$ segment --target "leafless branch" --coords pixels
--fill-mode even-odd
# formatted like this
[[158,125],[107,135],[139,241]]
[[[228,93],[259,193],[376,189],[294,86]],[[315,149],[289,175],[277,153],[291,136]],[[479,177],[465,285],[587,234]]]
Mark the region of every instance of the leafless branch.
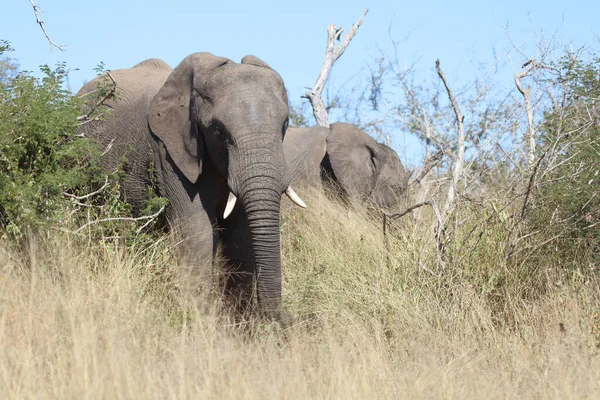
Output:
[[148,219],[148,221],[141,226],[141,227],[136,230],[136,234],[138,234],[144,229],[157,217],[164,211],[165,207],[166,206],[162,206],[160,210],[156,213],[151,216],[147,217]]
[[533,169],[529,178],[528,184],[522,208],[520,215],[520,220],[524,219],[531,192],[535,181],[536,174],[541,162],[545,158],[546,153],[544,153],[533,166]]
[[533,111],[531,103],[531,87],[524,87],[521,82],[521,79],[527,76],[537,67],[537,63],[535,59],[532,59],[523,64],[523,68],[528,67],[514,76],[515,83],[519,92],[520,92],[524,99],[528,123],[528,134],[527,138],[528,146],[528,166],[530,170],[533,166],[535,161],[535,133]]
[[441,161],[444,154],[444,152],[442,149],[438,149],[431,157],[426,157],[423,163],[410,177],[408,181],[408,187],[416,183],[420,183],[425,176]]
[[516,245],[520,239],[520,238],[513,239],[514,232],[518,231],[522,221],[525,219],[528,204],[529,204],[530,197],[534,184],[538,169],[542,161],[546,157],[547,152],[545,152],[537,161],[533,166],[532,171],[530,175],[528,180],[528,184],[525,192],[525,196],[519,217],[514,223],[510,229],[508,234],[507,241],[506,253],[504,263],[507,264],[510,259],[514,256]]
[[460,110],[460,108],[448,84],[445,76],[440,67],[440,62],[438,58],[436,61],[436,70],[445,87],[456,117],[458,133],[458,152],[457,152],[452,175],[452,184],[449,186],[444,212],[447,213],[454,201],[456,191],[458,184],[463,172],[464,157],[465,151],[465,141],[464,118]]
[[382,224],[384,245],[386,250],[386,264],[389,265],[390,259],[389,260],[390,254],[389,243],[388,239],[387,230],[388,220],[399,218],[417,209],[426,205],[430,205],[434,209],[433,200],[428,200],[414,205],[410,207],[399,213],[391,214],[384,212],[382,213],[383,217],[383,226]]
[[112,147],[114,143],[115,139],[113,138],[106,147],[104,151],[99,155],[102,156],[103,156],[109,152]]
[[119,217],[107,218],[91,221],[90,221],[79,228],[73,233],[79,233],[90,226],[93,225],[104,222],[117,221],[131,221],[133,222],[147,220],[149,221],[136,231],[138,233],[145,227],[153,220],[159,216],[164,210],[166,206],[162,206],[160,210],[153,214],[152,215],[133,218],[134,217]]
[[303,96],[308,99],[312,106],[315,119],[320,126],[329,127],[328,116],[326,108],[321,97],[321,95],[326,83],[331,69],[333,65],[342,55],[362,23],[365,15],[369,12],[367,8],[358,20],[353,26],[350,32],[346,34],[342,42],[338,47],[334,49],[335,40],[339,40],[344,28],[336,28],[334,24],[329,25],[327,30],[328,34],[325,58],[323,65],[316,82],[312,89]]
[[100,193],[107,187],[109,183],[109,179],[107,175],[105,182],[102,186],[102,187],[95,191],[88,194],[81,196],[77,196],[63,191],[63,195],[74,199],[79,201],[84,200]]
[[428,201],[421,202],[409,207],[403,211],[399,213],[391,214],[383,213],[387,220],[388,219],[394,219],[402,217],[407,214],[418,208],[422,207],[426,205],[432,206],[432,202],[430,200],[426,200]]
[[499,142],[496,142],[496,145],[506,157],[507,159],[511,161],[511,162],[519,171],[522,175],[523,172],[520,167],[519,164],[514,161],[510,155],[504,149]]
[[[440,276],[439,267],[441,263],[443,266],[443,256],[445,251],[445,247],[446,233],[444,228],[441,214],[434,198],[430,199],[430,206],[431,206],[437,221],[434,234],[427,241],[420,250],[418,258],[418,262],[421,267],[428,272],[434,276]],[[428,247],[433,239],[435,239],[437,243],[436,251],[437,257],[437,272],[433,271],[424,264],[422,260],[422,254],[424,250]]]
[[54,47],[61,51],[62,52],[64,52],[64,45],[59,45],[53,42],[49,36],[44,26],[44,22],[40,19],[38,11],[40,10],[40,7],[35,4],[33,0],[30,0],[36,19],[37,24],[39,25],[49,43],[51,48]]

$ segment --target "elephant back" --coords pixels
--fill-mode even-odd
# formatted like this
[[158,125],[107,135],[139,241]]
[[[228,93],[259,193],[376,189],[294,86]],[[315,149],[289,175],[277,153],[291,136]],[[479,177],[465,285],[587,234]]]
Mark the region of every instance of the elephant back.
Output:
[[[126,200],[132,204],[135,213],[143,208],[148,197],[148,187],[153,181],[151,174],[153,153],[151,145],[152,141],[148,127],[148,109],[153,98],[166,80],[172,70],[165,62],[155,59],[149,59],[137,64],[133,68],[111,71],[109,76],[105,74],[86,83],[76,95],[84,98],[84,114],[88,113],[95,107],[94,115],[99,117],[85,122],[78,130],[79,135],[92,138],[97,142],[102,153],[101,162],[106,171],[111,172],[120,169],[123,177],[121,183]],[[96,105],[113,84],[110,76],[116,84],[115,97]]]

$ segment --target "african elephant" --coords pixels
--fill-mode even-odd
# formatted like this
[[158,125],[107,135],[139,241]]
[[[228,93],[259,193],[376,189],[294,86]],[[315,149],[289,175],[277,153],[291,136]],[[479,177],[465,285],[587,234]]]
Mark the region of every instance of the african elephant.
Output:
[[335,182],[342,190],[345,196],[364,202],[373,203],[379,207],[390,210],[397,206],[400,194],[405,190],[406,182],[405,172],[397,153],[387,146],[378,143],[358,127],[351,124],[338,122],[330,125],[331,127],[289,128],[283,143],[285,155],[291,175],[292,186],[306,185],[322,188],[325,181]]
[[[217,244],[221,242],[223,255],[230,261],[224,292],[233,297],[240,308],[250,307],[255,285],[259,312],[264,316],[281,320],[280,200],[284,191],[297,205],[306,206],[291,188],[281,142],[288,126],[288,101],[284,84],[279,74],[255,56],[245,56],[239,63],[207,53],[196,53],[186,57],[174,70],[159,59],[148,59],[130,68],[110,72],[116,83],[118,99],[106,102],[102,107],[111,110],[104,119],[83,124],[79,133],[94,138],[106,149],[101,161],[107,170],[122,166],[124,175],[121,185],[125,198],[138,212],[147,200],[150,186],[170,201],[165,213],[169,225],[180,242],[178,249],[183,264],[191,268],[194,284],[208,286],[212,278],[212,266]],[[79,92],[79,96],[89,94],[91,106],[97,101],[91,94],[97,89],[98,78],[86,84]]]

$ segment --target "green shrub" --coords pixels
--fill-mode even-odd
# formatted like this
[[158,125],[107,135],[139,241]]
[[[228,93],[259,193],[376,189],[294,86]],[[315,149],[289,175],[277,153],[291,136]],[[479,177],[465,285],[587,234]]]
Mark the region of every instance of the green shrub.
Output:
[[574,247],[599,254],[600,229],[600,60],[597,56],[587,62],[568,53],[555,63],[556,77],[551,83],[562,88],[563,103],[546,112],[540,132],[541,151],[545,153],[545,158],[538,174],[539,180],[532,220],[536,229],[551,229],[553,235],[559,236],[565,254],[570,254]]
[[63,85],[68,72],[64,64],[60,64],[53,70],[46,65],[41,66],[42,78],[37,78],[28,72],[21,72],[14,78],[7,81],[5,86],[0,86],[0,205],[2,221],[7,233],[19,236],[25,227],[34,228],[47,225],[63,218],[68,201],[62,193],[69,191],[85,190],[105,180],[97,162],[99,152],[88,138],[75,138],[81,104],[79,99],[70,95]]
[[[148,230],[155,224],[149,218],[131,219],[131,207],[123,201],[120,191],[119,181],[122,171],[116,170],[107,175],[100,165],[100,151],[92,139],[77,136],[77,127],[93,119],[106,117],[106,109],[101,116],[94,108],[83,116],[83,99],[71,95],[64,84],[69,71],[63,62],[52,69],[46,65],[40,67],[42,77],[38,78],[29,72],[16,72],[16,65],[10,58],[3,58],[4,62],[0,63],[0,234],[20,239],[27,230],[39,231],[50,228],[66,229],[81,236],[98,238],[117,237],[137,240],[144,229]],[[94,101],[113,99],[118,100],[118,93],[109,79],[100,79]],[[154,214],[166,205],[166,200],[153,195],[153,188],[148,188],[151,198],[144,210],[145,214]],[[0,40],[0,57],[4,52],[12,50],[8,42]],[[106,74],[105,66],[101,63],[95,70],[98,76]]]

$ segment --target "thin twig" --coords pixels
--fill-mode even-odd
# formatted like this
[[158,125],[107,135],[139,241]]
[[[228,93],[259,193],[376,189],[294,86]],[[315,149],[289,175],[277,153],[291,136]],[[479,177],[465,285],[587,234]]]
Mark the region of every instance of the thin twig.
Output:
[[64,52],[64,45],[59,45],[53,42],[49,36],[44,26],[44,25],[43,21],[39,18],[38,10],[40,10],[40,7],[35,4],[33,0],[30,0],[36,19],[37,24],[39,25],[49,43],[51,47],[55,47],[56,48],[62,52]]
[[507,158],[509,160],[510,160],[513,165],[518,169],[521,174],[523,174],[523,172],[520,167],[519,164],[514,161],[510,155],[504,149],[499,142],[496,142],[496,145],[502,152]]
[[[79,233],[86,228],[93,225],[104,222],[117,221],[133,221],[131,222],[146,220],[152,220],[159,216],[164,210],[166,206],[164,206],[157,212],[149,216],[135,217],[137,218],[129,217],[120,217],[106,218],[98,220],[90,221],[79,228],[74,233]],[[147,223],[142,226],[145,227]]]
[[529,179],[528,186],[526,192],[525,197],[520,215],[520,220],[523,220],[525,216],[526,210],[530,196],[533,186],[535,180],[536,174],[541,162],[545,157],[546,153],[544,153],[538,160],[535,164],[532,171]]
[[102,187],[95,191],[88,194],[81,196],[77,196],[63,191],[63,195],[72,198],[76,200],[84,200],[102,192],[108,185],[109,183],[109,179],[107,175],[105,182]]
[[394,219],[402,217],[407,214],[418,208],[422,207],[426,205],[432,206],[432,204],[431,200],[426,200],[428,201],[421,202],[409,207],[403,211],[399,213],[392,214],[384,213],[382,214],[388,219]]
[[358,21],[354,24],[350,32],[346,34],[342,42],[338,47],[334,49],[335,40],[339,40],[344,28],[336,29],[334,24],[329,25],[327,30],[328,34],[325,58],[323,65],[316,82],[312,89],[302,97],[307,98],[311,104],[316,122],[319,126],[329,127],[328,116],[327,110],[321,97],[321,95],[326,83],[331,69],[333,65],[342,55],[362,23],[365,15],[369,12],[366,8]]
[[443,149],[439,149],[430,157],[426,157],[426,158],[423,164],[416,172],[412,174],[408,181],[408,185],[411,186],[416,183],[420,183],[425,176],[441,161],[444,154]]
[[151,218],[139,228],[136,230],[136,234],[138,234],[145,228],[159,215],[164,211],[165,207],[166,206],[162,206],[160,210],[152,216],[151,217],[153,218]]
[[104,151],[99,155],[102,156],[103,156],[109,152],[112,147],[114,143],[115,139],[113,138],[106,147]]
[[525,218],[526,213],[529,202],[530,197],[534,184],[536,175],[539,167],[542,161],[546,157],[547,152],[545,152],[537,161],[534,165],[531,173],[529,177],[527,188],[525,193],[525,197],[518,220],[514,223],[510,230],[508,234],[507,241],[506,253],[504,262],[505,266],[514,255],[514,250],[519,238],[513,239],[513,233],[519,228],[521,223]]

